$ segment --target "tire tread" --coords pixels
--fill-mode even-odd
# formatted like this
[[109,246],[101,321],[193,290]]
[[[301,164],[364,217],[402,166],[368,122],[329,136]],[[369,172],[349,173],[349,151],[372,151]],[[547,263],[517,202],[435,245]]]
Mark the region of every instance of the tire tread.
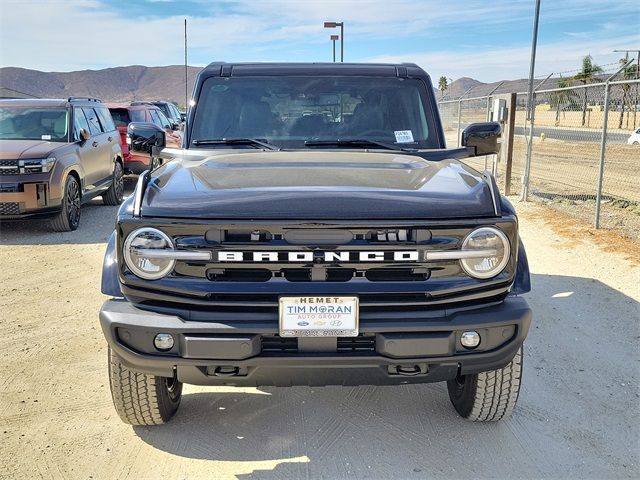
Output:
[[164,387],[163,378],[132,371],[124,367],[116,355],[109,348],[109,369],[110,387],[115,408],[120,418],[126,423],[133,425],[158,425],[166,423],[171,417],[173,413],[165,413],[166,407],[160,398],[159,390]]
[[497,421],[511,414],[517,402],[520,388],[522,373],[522,348],[520,348],[511,362],[501,369],[478,373],[472,409],[467,418],[471,421]]

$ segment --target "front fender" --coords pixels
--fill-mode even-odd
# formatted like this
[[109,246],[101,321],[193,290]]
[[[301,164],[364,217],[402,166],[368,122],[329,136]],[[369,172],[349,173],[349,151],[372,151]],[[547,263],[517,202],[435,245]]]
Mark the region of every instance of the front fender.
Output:
[[[120,142],[116,143],[114,142],[112,145],[111,149],[112,153],[112,158],[113,162],[116,162],[118,158],[122,159],[123,158],[123,154]],[[120,137],[119,132],[114,132],[118,134],[118,138]]]
[[117,242],[116,235],[116,231],[114,231],[109,238],[104,258],[103,265],[101,283],[101,292],[106,295],[113,297],[124,297],[120,289],[118,270],[117,254],[116,249]]

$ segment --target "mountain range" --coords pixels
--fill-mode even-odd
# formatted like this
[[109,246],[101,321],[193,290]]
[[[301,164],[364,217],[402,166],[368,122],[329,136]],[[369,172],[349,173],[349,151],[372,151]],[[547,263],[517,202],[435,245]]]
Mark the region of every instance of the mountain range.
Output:
[[[71,96],[87,96],[96,97],[108,102],[127,102],[135,100],[169,100],[184,106],[185,98],[185,77],[184,66],[178,65],[156,67],[134,66],[118,67],[96,70],[86,70],[70,72],[46,72],[14,67],[0,68],[0,97],[19,97],[64,98]],[[456,99],[467,92],[467,97],[487,95],[501,82],[484,83],[472,78],[464,77],[452,82],[444,95],[436,91],[437,99]],[[527,91],[527,79],[505,80],[495,93],[516,92]],[[188,91],[190,95],[193,84],[200,67],[189,66],[188,71]],[[544,88],[553,88],[557,83],[557,79],[550,79],[545,83]],[[437,76],[432,80],[437,87]]]

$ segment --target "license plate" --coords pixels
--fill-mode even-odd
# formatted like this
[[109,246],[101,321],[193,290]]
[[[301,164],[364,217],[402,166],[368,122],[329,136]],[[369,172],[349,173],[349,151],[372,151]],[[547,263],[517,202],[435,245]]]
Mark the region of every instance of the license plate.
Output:
[[321,337],[358,336],[359,306],[358,297],[322,296],[304,296],[300,297],[279,297],[279,331],[281,337]]

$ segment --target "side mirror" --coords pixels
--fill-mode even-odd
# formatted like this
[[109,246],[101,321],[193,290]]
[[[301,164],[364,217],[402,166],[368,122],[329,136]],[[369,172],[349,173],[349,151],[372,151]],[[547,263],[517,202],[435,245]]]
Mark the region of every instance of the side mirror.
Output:
[[159,156],[159,152],[166,146],[166,142],[165,131],[156,125],[151,123],[139,122],[131,122],[127,128],[127,141],[130,152],[138,156],[150,158]]
[[87,129],[83,128],[81,128],[79,133],[81,141],[86,141],[90,139],[91,135],[89,131]]
[[477,156],[496,154],[499,152],[499,147],[498,140],[501,134],[501,127],[499,123],[495,122],[484,122],[480,123],[474,123],[467,126],[462,133],[461,145],[470,148],[474,148],[475,152],[474,155]]
[[171,129],[175,131],[179,129],[180,124],[176,122],[173,122],[171,125]]

